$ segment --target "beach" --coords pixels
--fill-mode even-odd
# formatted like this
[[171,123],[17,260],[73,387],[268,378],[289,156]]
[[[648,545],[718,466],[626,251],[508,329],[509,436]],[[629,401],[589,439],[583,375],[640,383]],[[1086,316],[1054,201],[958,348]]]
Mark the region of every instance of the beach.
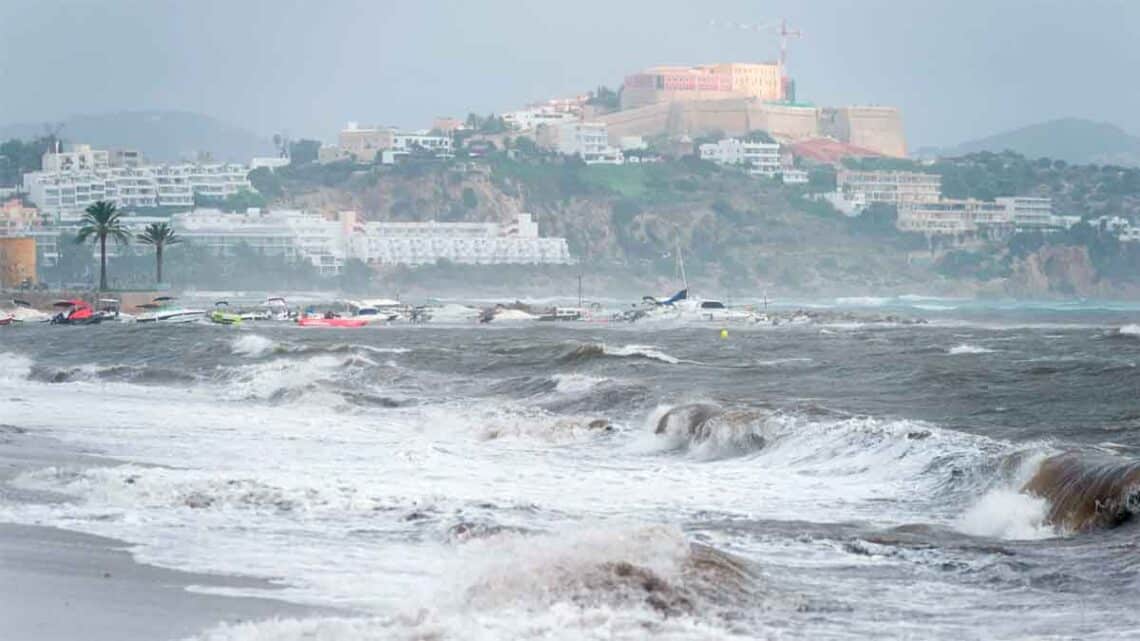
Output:
[[[181,639],[198,634],[219,624],[312,614],[321,610],[270,599],[226,596],[192,591],[199,589],[252,588],[272,589],[265,580],[175,571],[143,564],[132,559],[128,543],[110,538],[79,533],[48,526],[0,523],[0,637],[7,641],[58,641],[81,639],[91,641],[156,640]],[[65,501],[67,497],[11,487],[9,481],[25,471],[46,467],[114,465],[117,461],[86,455],[57,440],[41,437],[10,425],[0,425],[0,502],[34,501],[38,502]]]

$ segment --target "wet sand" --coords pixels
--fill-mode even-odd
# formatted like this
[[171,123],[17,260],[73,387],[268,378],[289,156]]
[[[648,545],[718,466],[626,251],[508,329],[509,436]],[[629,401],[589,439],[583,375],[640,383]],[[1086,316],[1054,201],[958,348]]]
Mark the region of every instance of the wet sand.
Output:
[[[202,632],[220,623],[309,615],[319,610],[272,599],[221,596],[191,592],[186,588],[273,588],[268,582],[257,579],[179,572],[138,563],[130,556],[128,545],[120,541],[43,526],[0,523],[0,639],[7,641],[50,641],[59,640],[118,641],[182,639]],[[59,495],[33,493],[11,487],[7,482],[25,470],[52,465],[109,465],[117,462],[72,451],[64,444],[0,424],[0,503],[19,501],[49,502],[67,500]]]

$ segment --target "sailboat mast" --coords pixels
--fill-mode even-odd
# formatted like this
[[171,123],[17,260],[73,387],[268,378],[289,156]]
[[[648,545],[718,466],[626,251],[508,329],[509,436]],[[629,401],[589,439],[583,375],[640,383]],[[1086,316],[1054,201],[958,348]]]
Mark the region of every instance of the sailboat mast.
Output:
[[687,279],[684,266],[683,255],[678,240],[677,249],[678,263],[681,276],[683,283],[684,288],[687,289],[688,288]]

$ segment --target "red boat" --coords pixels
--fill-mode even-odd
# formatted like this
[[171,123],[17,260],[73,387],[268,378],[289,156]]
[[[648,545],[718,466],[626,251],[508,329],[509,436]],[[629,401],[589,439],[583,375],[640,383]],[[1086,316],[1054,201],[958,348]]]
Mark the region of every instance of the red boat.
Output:
[[103,320],[102,316],[94,313],[93,309],[87,302],[78,299],[59,301],[52,306],[64,310],[54,316],[51,321],[54,324],[65,324],[78,325],[97,324]]
[[330,318],[326,317],[300,317],[297,321],[298,325],[312,327],[329,327],[352,328],[363,327],[368,323],[364,320],[334,317]]

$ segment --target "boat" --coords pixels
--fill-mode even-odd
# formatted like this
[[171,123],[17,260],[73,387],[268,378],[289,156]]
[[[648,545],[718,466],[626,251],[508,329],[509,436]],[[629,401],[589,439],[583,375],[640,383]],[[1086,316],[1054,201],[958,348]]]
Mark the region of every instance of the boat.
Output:
[[176,299],[168,296],[156,297],[151,303],[144,304],[139,307],[148,311],[136,317],[136,321],[142,323],[152,322],[171,323],[185,323],[200,320],[206,315],[204,310],[177,307],[170,303]]
[[589,315],[588,311],[580,307],[554,307],[537,317],[538,321],[579,321],[587,319]]
[[13,309],[2,312],[11,318],[11,323],[21,323],[50,322],[53,315],[34,309],[29,302],[21,299],[12,299]]
[[366,326],[368,321],[356,318],[344,318],[329,314],[322,316],[301,316],[296,321],[299,326],[308,327],[358,328]]
[[99,307],[96,313],[102,316],[104,321],[133,322],[136,318],[132,315],[121,312],[121,302],[117,299],[103,298],[98,301]]
[[687,322],[699,321],[708,322],[757,322],[758,318],[752,311],[746,309],[730,308],[721,301],[690,296],[684,268],[683,256],[678,245],[677,252],[679,272],[683,283],[683,288],[671,296],[663,300],[648,296],[643,297],[643,308],[632,314],[628,314],[628,320],[665,320]]
[[388,299],[371,299],[373,300],[357,301],[353,300],[343,301],[352,318],[362,320],[369,323],[392,322],[402,317],[405,305],[396,300]]
[[242,314],[235,312],[229,310],[229,303],[226,301],[217,301],[214,308],[209,315],[209,320],[215,324],[232,325],[236,325],[241,324],[243,318]]
[[473,322],[479,320],[482,311],[476,308],[454,303],[443,304],[435,303],[415,307],[410,310],[409,320],[414,323],[432,322],[437,323],[452,323]]
[[293,320],[295,315],[290,309],[286,301],[283,297],[268,297],[265,304],[267,320],[280,321]]
[[103,321],[104,317],[94,311],[90,304],[78,299],[56,301],[52,306],[61,310],[51,318],[51,324],[72,325],[90,325],[97,324]]

